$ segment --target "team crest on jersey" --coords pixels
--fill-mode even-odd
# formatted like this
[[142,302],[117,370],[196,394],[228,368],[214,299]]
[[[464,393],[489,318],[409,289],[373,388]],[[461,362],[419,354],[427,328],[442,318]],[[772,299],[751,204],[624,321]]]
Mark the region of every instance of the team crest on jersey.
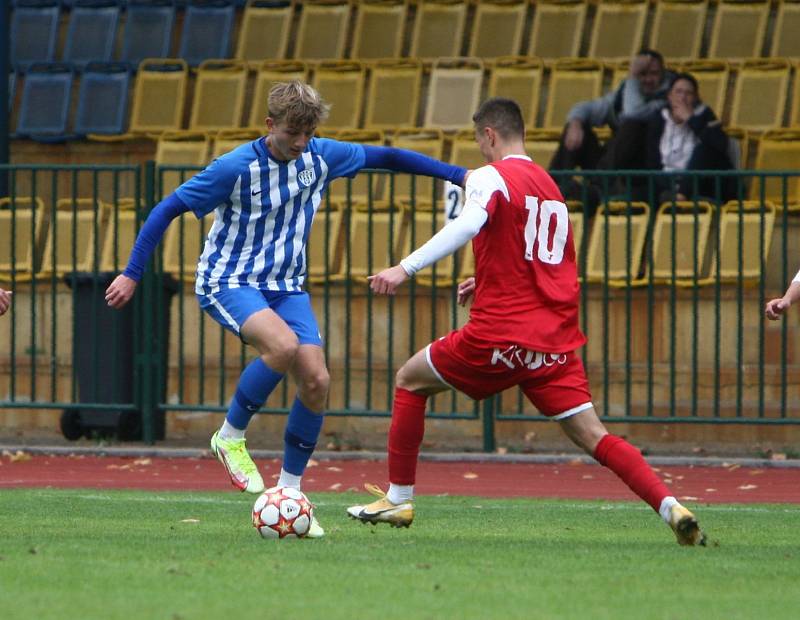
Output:
[[316,180],[316,176],[315,172],[313,168],[308,168],[310,169],[305,169],[299,172],[298,176],[298,180],[301,185],[305,187],[309,187]]

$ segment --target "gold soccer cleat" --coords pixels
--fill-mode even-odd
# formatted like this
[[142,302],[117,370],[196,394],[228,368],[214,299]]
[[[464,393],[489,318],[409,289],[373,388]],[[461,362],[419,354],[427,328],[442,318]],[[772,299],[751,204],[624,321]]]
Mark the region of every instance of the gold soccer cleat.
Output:
[[358,505],[347,508],[347,512],[351,518],[359,520],[363,523],[387,523],[394,527],[409,527],[414,519],[414,511],[413,504],[409,502],[394,504],[390,502],[383,491],[375,485],[365,484],[366,490],[380,499],[366,505]]
[[676,536],[678,544],[685,546],[706,545],[706,535],[700,528],[697,520],[693,513],[679,504],[675,504],[671,509],[669,524]]

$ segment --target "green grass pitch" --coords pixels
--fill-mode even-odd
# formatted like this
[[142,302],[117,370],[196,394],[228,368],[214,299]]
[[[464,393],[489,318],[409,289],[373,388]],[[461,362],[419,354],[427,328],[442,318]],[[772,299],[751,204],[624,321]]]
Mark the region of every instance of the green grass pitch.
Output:
[[148,619],[185,620],[204,618],[223,620],[335,618],[430,619],[553,618],[787,618],[800,609],[800,510],[793,506],[761,505],[714,505],[694,507],[712,542],[708,548],[679,548],[668,528],[644,504],[451,497],[419,497],[416,522],[408,531],[362,525],[346,518],[344,507],[366,497],[349,494],[314,494],[318,515],[328,534],[324,540],[263,541],[249,522],[253,497],[227,493],[181,493],[87,490],[5,490],[0,492],[0,618],[11,619]]

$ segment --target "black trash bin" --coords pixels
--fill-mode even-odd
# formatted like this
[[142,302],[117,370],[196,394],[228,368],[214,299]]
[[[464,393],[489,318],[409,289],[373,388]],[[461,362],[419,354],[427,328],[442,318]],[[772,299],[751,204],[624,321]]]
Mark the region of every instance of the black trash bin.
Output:
[[[79,403],[112,403],[119,404],[134,403],[135,342],[134,337],[136,319],[133,300],[120,310],[109,308],[105,300],[105,291],[117,274],[108,272],[69,272],[64,277],[67,286],[75,292],[73,315],[73,356],[77,378]],[[76,440],[82,437],[113,436],[121,440],[142,440],[142,416],[139,410],[110,409],[74,408],[64,410],[61,416],[61,431],[67,439]],[[162,368],[166,368],[170,299],[177,290],[177,283],[167,274],[158,278],[163,292],[162,303],[153,305],[161,315],[154,314],[154,321],[163,321],[165,338],[160,345]],[[164,412],[157,409],[154,424],[154,439],[163,439],[165,426]],[[163,402],[166,395],[166,372],[161,372],[162,384],[156,387],[159,402]],[[140,338],[154,336],[141,334]]]

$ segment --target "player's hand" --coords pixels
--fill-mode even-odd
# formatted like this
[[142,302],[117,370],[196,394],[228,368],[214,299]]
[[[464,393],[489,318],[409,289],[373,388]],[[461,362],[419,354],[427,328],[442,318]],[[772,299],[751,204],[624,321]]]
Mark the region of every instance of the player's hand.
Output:
[[120,274],[113,281],[106,290],[105,299],[108,305],[113,308],[118,309],[122,308],[129,302],[133,295],[137,285],[136,281],[124,275]]
[[409,277],[405,270],[400,264],[383,270],[376,275],[368,276],[368,280],[372,291],[378,294],[394,295],[398,286],[404,282]]
[[770,320],[776,320],[791,306],[791,302],[785,298],[778,298],[770,301],[766,304],[765,313],[766,317]]
[[458,284],[457,295],[457,303],[462,306],[465,306],[474,293],[475,287],[475,279],[473,276]]
[[11,302],[11,297],[13,293],[9,291],[5,291],[4,289],[0,289],[0,317],[7,312],[10,306]]
[[573,151],[580,148],[584,139],[584,131],[582,123],[578,120],[571,120],[567,126],[567,127],[564,139],[564,145],[567,150]]

